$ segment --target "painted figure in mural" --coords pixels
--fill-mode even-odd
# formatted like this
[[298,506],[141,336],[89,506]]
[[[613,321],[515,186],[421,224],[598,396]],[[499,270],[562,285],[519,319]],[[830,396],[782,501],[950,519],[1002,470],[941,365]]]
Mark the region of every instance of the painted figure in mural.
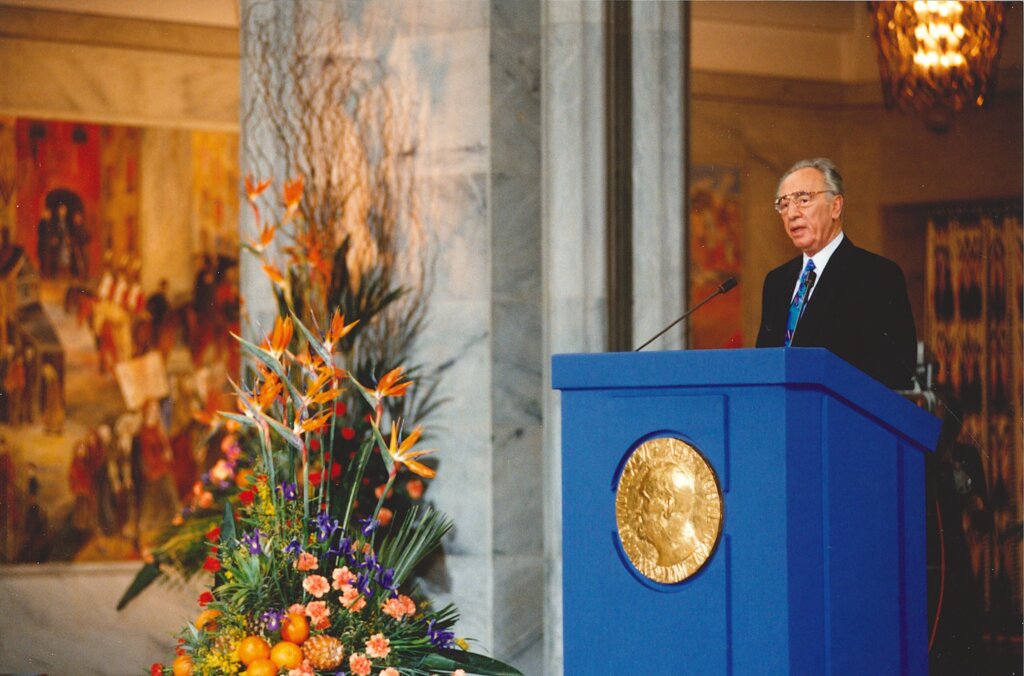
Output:
[[176,512],[178,503],[172,477],[173,457],[169,439],[160,414],[160,406],[158,400],[150,400],[143,407],[142,425],[136,439],[144,483],[139,504],[140,524],[142,528],[162,526],[173,517]]
[[37,256],[41,275],[45,277],[52,277],[55,271],[51,254],[51,236],[50,234],[53,217],[52,211],[48,207],[43,207],[37,226]]
[[63,276],[71,271],[72,248],[71,233],[72,224],[67,204],[59,203],[52,227],[53,236],[57,239],[51,241],[52,250],[51,255],[55,252],[57,275]]
[[91,238],[86,226],[83,212],[78,209],[72,216],[69,228],[68,237],[70,248],[70,269],[72,276],[78,279],[86,279],[88,275],[88,263],[86,251],[86,247]]
[[94,529],[97,519],[97,498],[95,480],[96,469],[93,465],[87,445],[84,441],[79,441],[74,448],[68,475],[69,488],[74,499],[74,504],[72,512],[72,524],[78,531],[90,531]]
[[24,511],[22,518],[24,538],[17,558],[19,562],[26,563],[45,562],[49,557],[48,519],[39,498],[41,486],[38,477],[38,466],[33,462],[29,462],[27,466],[27,476],[25,492]]
[[59,435],[63,433],[65,418],[65,405],[63,393],[63,387],[60,375],[56,368],[49,362],[43,362],[41,375],[43,411],[42,416],[44,431],[49,434]]
[[820,158],[798,162],[781,177],[774,204],[788,236],[801,254],[768,273],[763,285],[761,323],[757,340],[757,347],[823,347],[893,389],[910,388],[916,367],[916,332],[903,273],[896,263],[855,246],[843,231],[844,196],[842,178],[832,161]]
[[189,328],[189,342],[193,361],[197,366],[203,363],[203,355],[216,338],[215,317],[215,300],[217,281],[217,272],[215,260],[210,254],[203,254],[200,259],[194,282],[192,308],[188,324]]
[[6,368],[3,381],[3,386],[7,402],[7,421],[13,425],[19,425],[27,421],[26,410],[25,390],[27,382],[25,369],[24,354],[13,346],[9,345],[6,349]]
[[168,317],[170,309],[170,303],[168,293],[169,284],[167,278],[163,278],[159,281],[157,290],[148,296],[145,303],[145,310],[148,320],[145,325],[145,330],[141,335],[141,351],[145,352],[157,348],[166,359],[173,345],[173,335]]

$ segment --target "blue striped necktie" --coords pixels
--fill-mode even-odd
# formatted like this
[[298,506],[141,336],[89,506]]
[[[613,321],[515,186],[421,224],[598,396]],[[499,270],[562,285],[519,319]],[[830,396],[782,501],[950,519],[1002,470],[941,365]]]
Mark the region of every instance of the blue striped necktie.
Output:
[[800,277],[799,283],[797,291],[792,300],[789,310],[785,334],[784,345],[789,348],[798,323],[806,306],[806,299],[812,283],[815,277],[815,266],[813,259],[809,259]]

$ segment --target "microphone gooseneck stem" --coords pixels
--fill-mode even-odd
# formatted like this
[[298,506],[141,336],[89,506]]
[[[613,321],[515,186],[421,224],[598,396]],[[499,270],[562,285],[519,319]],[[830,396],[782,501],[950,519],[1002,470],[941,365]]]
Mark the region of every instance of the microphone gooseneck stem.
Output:
[[647,341],[635,349],[634,352],[638,352],[671,329],[718,295],[726,293],[730,290],[735,287],[737,283],[734,277],[731,277],[724,282],[710,295],[695,306],[686,312]]

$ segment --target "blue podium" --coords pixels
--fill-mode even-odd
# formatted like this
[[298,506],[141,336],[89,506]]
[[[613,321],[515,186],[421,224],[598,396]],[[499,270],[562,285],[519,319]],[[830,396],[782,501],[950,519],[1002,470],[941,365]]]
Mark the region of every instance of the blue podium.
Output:
[[[938,439],[939,420],[821,348],[555,355],[552,364],[553,387],[561,391],[562,431],[564,674],[926,674],[928,669],[925,540],[924,456]],[[695,575],[675,584],[657,583],[640,573],[623,550],[616,519],[616,489],[627,460],[642,443],[663,437],[679,438],[698,451],[714,471],[723,501],[720,534],[710,557]]]

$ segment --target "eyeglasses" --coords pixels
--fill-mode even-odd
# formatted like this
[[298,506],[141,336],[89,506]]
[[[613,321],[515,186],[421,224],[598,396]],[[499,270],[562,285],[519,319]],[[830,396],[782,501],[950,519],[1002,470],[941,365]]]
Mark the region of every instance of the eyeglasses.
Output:
[[817,195],[824,193],[830,193],[837,194],[833,190],[822,190],[820,191],[808,192],[800,191],[777,197],[774,203],[775,210],[780,213],[787,211],[791,203],[795,203],[798,208],[804,208],[809,206]]

